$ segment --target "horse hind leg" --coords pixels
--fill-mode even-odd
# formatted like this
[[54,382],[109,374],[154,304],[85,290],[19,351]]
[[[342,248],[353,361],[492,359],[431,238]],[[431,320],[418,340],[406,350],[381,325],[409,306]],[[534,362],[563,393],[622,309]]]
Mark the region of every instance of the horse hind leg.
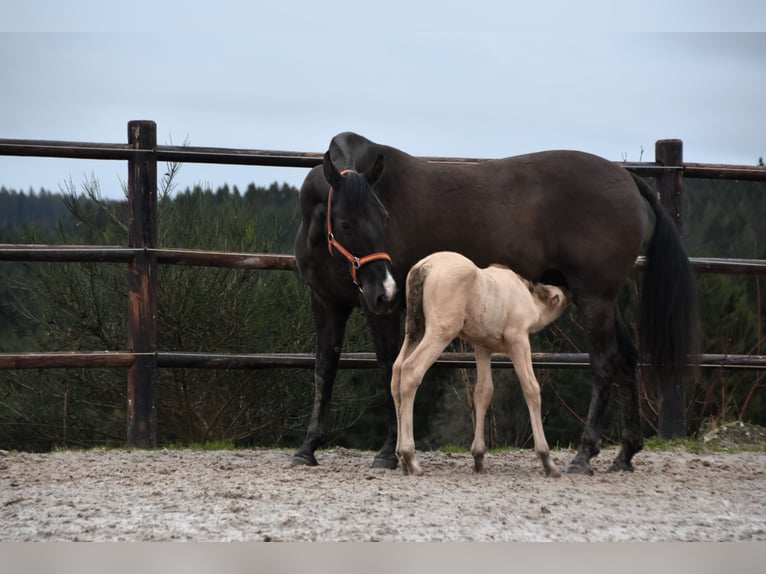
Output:
[[476,376],[476,383],[474,389],[475,432],[471,450],[474,460],[474,472],[479,473],[485,472],[484,461],[484,456],[486,452],[485,435],[485,418],[492,399],[494,390],[491,372],[491,352],[484,347],[475,344]]
[[615,374],[621,395],[622,409],[622,444],[621,449],[611,466],[607,470],[607,472],[622,471],[633,471],[632,457],[643,448],[643,435],[641,426],[637,372],[638,353],[622,317],[617,312],[616,319],[616,333],[618,346],[622,360]]
[[623,360],[617,337],[616,300],[599,298],[584,298],[579,301],[579,306],[591,346],[590,352],[592,383],[592,394],[585,426],[578,452],[567,469],[568,474],[577,474],[592,475],[593,471],[590,461],[600,453],[600,439],[605,411],[608,404],[616,374],[620,371]]

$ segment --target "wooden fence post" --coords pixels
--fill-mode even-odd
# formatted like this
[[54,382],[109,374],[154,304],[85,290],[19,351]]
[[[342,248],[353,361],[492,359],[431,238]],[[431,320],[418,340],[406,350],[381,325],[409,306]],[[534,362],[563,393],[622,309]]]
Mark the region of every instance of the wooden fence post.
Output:
[[157,379],[156,333],[157,317],[156,285],[158,264],[156,254],[147,250],[157,245],[157,187],[156,124],[151,121],[131,121],[128,125],[128,142],[136,151],[128,161],[128,208],[129,212],[128,233],[129,247],[144,248],[143,252],[135,256],[129,264],[128,307],[128,351],[138,354],[128,372],[127,393],[127,443],[128,447],[149,448],[156,446],[156,432],[157,424],[155,398]]
[[[667,170],[657,177],[657,186],[663,205],[673,219],[680,233],[683,234],[682,209],[683,171],[681,167],[683,163],[682,141],[675,139],[657,141],[655,147],[655,159],[658,164],[665,166],[679,167],[674,170]],[[658,380],[659,413],[658,430],[659,437],[666,440],[686,436],[686,407],[685,382],[682,377],[673,378],[666,376]]]

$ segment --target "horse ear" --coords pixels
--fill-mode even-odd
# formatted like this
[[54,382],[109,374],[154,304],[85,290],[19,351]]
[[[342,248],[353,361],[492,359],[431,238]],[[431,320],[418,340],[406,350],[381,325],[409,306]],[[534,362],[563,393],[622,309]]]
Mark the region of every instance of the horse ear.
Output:
[[323,162],[324,177],[333,188],[338,188],[342,177],[340,173],[335,166],[330,157],[329,149],[324,155]]
[[365,172],[365,176],[369,184],[372,185],[379,179],[383,171],[384,167],[384,158],[382,154],[378,154],[378,155],[373,165]]

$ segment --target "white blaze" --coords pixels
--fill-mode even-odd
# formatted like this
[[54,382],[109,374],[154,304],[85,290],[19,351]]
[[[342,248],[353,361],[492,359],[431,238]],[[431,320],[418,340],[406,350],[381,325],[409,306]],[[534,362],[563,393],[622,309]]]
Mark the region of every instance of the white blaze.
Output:
[[385,279],[383,283],[386,300],[389,301],[393,300],[397,290],[396,283],[394,279],[387,269]]

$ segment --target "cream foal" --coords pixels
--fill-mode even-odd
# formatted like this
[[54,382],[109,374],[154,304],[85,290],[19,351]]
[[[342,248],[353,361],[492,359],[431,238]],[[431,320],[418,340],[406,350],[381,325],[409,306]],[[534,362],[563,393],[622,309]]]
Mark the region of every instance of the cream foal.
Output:
[[453,339],[457,337],[474,344],[477,376],[474,392],[475,430],[471,451],[476,472],[484,472],[483,458],[486,451],[484,436],[484,421],[493,393],[490,361],[492,352],[506,353],[511,359],[521,385],[530,416],[535,448],[542,462],[546,476],[559,477],[560,473],[552,461],[542,425],[540,388],[532,368],[529,334],[539,330],[556,320],[568,304],[568,293],[559,287],[530,283],[506,267],[494,265],[481,270],[464,256],[453,252],[437,252],[419,261],[409,272],[406,283],[407,311],[405,339],[394,365],[391,386],[398,419],[397,453],[401,459],[405,474],[423,475],[423,471],[416,458],[413,431],[413,405],[416,392],[426,372]]

